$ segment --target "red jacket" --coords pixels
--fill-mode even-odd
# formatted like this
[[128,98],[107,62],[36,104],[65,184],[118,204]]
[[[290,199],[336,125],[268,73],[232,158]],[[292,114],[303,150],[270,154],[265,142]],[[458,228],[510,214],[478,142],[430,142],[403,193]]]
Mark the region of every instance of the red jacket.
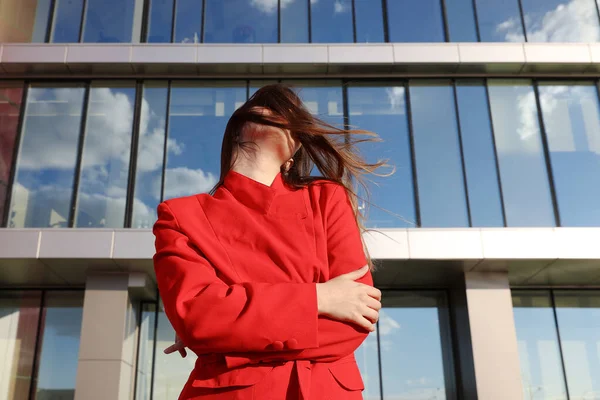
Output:
[[[155,271],[166,314],[182,341],[198,355],[198,360],[180,399],[203,398],[225,399],[266,398],[266,390],[275,398],[325,399],[330,398],[360,398],[363,385],[353,354],[369,333],[354,325],[317,316],[316,284],[362,267],[366,262],[359,231],[345,189],[337,184],[320,181],[299,190],[288,188],[279,174],[270,187],[232,171],[212,196],[204,194],[169,200],[159,205],[154,232],[156,238]],[[360,282],[373,285],[369,272]]]

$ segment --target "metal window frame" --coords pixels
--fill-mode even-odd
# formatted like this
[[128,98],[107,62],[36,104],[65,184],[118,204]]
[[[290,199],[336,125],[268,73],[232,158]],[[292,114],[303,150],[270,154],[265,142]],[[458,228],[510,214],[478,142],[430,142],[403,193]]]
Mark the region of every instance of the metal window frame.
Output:
[[384,40],[385,44],[390,42],[389,27],[389,22],[388,17],[389,19],[388,10],[388,0],[382,0],[382,14],[383,22],[384,36]]
[[311,0],[306,0],[308,8],[308,43],[312,43],[312,5]]
[[172,81],[168,79],[166,89],[167,87],[167,94],[165,116],[165,131],[163,149],[163,158],[161,176],[160,202],[164,201],[165,186],[166,178],[167,156],[169,134],[170,132],[169,126],[170,120],[171,96],[172,87],[171,86]]
[[351,9],[352,17],[352,23],[353,39],[353,43],[357,43],[357,25],[356,20],[357,22],[356,15],[356,9],[355,0],[351,0],[351,5],[352,11]]
[[476,33],[477,42],[481,42],[481,36],[480,31],[478,14],[477,5],[477,0],[472,0],[472,10],[473,10]]
[[45,43],[50,43],[51,41],[52,35],[54,31],[55,19],[56,0],[51,0],[50,5],[48,18],[47,27],[44,40]]
[[413,182],[413,191],[415,207],[415,227],[419,229],[422,225],[421,212],[419,197],[419,189],[416,162],[416,156],[414,134],[414,126],[412,116],[412,106],[410,92],[410,80],[405,80],[404,84],[405,92],[405,101],[407,117],[411,159],[411,163]]
[[473,227],[471,209],[471,204],[469,195],[468,184],[465,161],[463,141],[462,134],[462,128],[460,115],[459,110],[459,106],[457,90],[457,80],[453,79],[451,83],[453,94],[454,107],[455,115],[455,119],[459,144],[459,148],[461,163],[463,181],[463,185],[465,196],[467,212],[468,222],[468,227]]
[[528,38],[526,26],[525,21],[525,15],[521,0],[515,0],[517,1],[519,10],[521,23],[523,32],[524,40],[524,42],[528,42]]
[[200,43],[204,43],[205,41],[206,20],[206,0],[201,0],[202,2],[202,10],[200,20]]
[[79,34],[79,43],[83,43],[84,26],[87,14],[88,8],[88,0],[83,0],[82,9],[82,13],[80,21]]
[[555,295],[553,289],[549,289],[549,294],[555,327],[560,357],[561,366],[564,383],[567,399],[568,400],[570,399],[569,387],[566,372],[566,367],[564,358],[564,354],[562,342],[558,320],[556,306]]
[[440,4],[442,16],[442,20],[444,36],[444,42],[448,43],[450,40],[449,22],[448,17],[446,4],[446,0],[440,0]]
[[131,228],[133,216],[135,197],[135,187],[137,175],[137,161],[139,150],[139,143],[141,123],[141,112],[144,90],[144,84],[142,80],[137,80],[135,86],[136,93],[135,94],[132,126],[131,131],[131,138],[129,162],[128,175],[128,180],[126,192],[125,207],[123,226],[125,228]]
[[68,228],[72,228],[75,226],[78,198],[78,194],[82,169],[82,163],[87,124],[87,120],[91,88],[91,81],[85,82],[84,93],[84,97],[82,105],[82,109],[77,148],[76,161],[73,181],[72,192],[68,222]]
[[[152,0],[143,0],[143,5],[141,27],[140,32],[139,43],[147,43],[147,40],[149,31],[148,29],[150,25],[150,17],[149,19],[151,4]],[[135,14],[134,17],[135,19]]]
[[157,300],[156,302],[154,326],[154,336],[152,354],[151,374],[150,381],[150,399],[148,400],[153,400],[154,390],[156,362],[157,336],[158,338],[158,326],[160,307],[161,302],[160,299],[160,294],[157,288],[156,295]]
[[32,400],[36,398],[37,383],[39,372],[39,363],[41,356],[40,352],[43,340],[43,327],[45,323],[46,290],[41,290],[40,297],[40,301],[38,318],[36,330],[35,342],[33,354],[33,359],[30,379],[28,399]]

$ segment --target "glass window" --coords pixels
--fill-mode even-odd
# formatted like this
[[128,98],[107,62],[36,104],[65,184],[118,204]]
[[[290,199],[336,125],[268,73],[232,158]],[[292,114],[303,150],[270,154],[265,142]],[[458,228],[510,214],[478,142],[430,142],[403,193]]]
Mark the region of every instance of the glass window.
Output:
[[92,84],[90,91],[79,187],[77,196],[76,227],[102,227],[113,228],[124,227],[125,207],[128,178],[135,97],[135,84],[131,82],[98,82]]
[[[41,301],[41,291],[0,291],[0,352],[1,356],[0,361],[0,398],[4,400],[19,400],[28,399],[32,376]],[[67,351],[72,352],[72,347]]]
[[283,43],[308,43],[309,34],[308,27],[308,22],[309,0],[285,0],[280,1],[281,35],[280,41]]
[[229,81],[204,83],[196,81],[192,82],[180,81],[172,83],[169,116],[169,145],[167,153],[167,163],[164,192],[165,199],[210,191],[218,181],[220,173],[220,151],[224,130],[231,114],[246,101],[246,83],[242,81]]
[[222,0],[206,0],[206,9],[204,42],[209,43],[278,43],[278,1],[262,1],[230,0],[226,2]]
[[417,1],[387,1],[388,13],[388,21],[390,42],[444,42],[445,40],[443,17],[440,0],[421,0]]
[[0,223],[4,223],[3,221],[7,191],[12,170],[13,156],[15,148],[17,132],[21,106],[23,87],[23,82],[0,82]]
[[48,26],[52,0],[32,0],[28,1],[18,0],[2,0],[0,3],[0,43],[4,42],[11,43],[45,42]]
[[[360,147],[367,162],[376,162],[381,159],[388,160],[389,164],[395,168],[395,173],[387,177],[381,177],[373,176],[368,178],[368,187],[371,195],[370,200],[371,205],[367,207],[368,227],[377,228],[400,227],[416,227],[416,221],[410,144],[405,97],[405,88],[402,84],[384,86],[361,84],[353,84],[348,90],[349,123],[352,128],[369,130],[378,134],[383,141],[378,143],[368,143]],[[390,171],[383,168],[378,172],[385,173]]]
[[566,85],[556,82],[542,82],[539,87],[540,102],[548,143],[558,206],[562,226],[600,226],[600,116],[597,90],[593,82],[573,83]]
[[538,121],[538,112],[535,95],[530,80],[488,80],[490,104],[504,201],[506,221],[507,225],[521,227],[552,226],[556,225],[548,177]]
[[199,43],[201,40],[203,8],[203,0],[176,0],[175,21],[175,29],[173,41],[177,43]]
[[482,42],[525,42],[523,31],[523,27],[519,7],[518,0],[505,0],[501,1],[495,0],[476,0],[478,21],[481,39]]
[[140,31],[140,25],[138,20],[134,21],[134,17],[141,16],[140,12],[143,6],[143,0],[87,0],[83,33],[83,42],[100,43],[122,43],[135,42],[139,41]]
[[[152,370],[156,336],[155,335],[155,329],[157,310],[156,304],[152,303],[143,303],[141,306],[141,316],[139,328],[139,347],[136,367],[137,371],[135,400],[150,400],[151,387],[152,383]],[[179,356],[177,352],[173,357]],[[161,352],[164,349],[156,349]]]
[[319,118],[337,127],[343,127],[344,122],[342,81],[336,80],[302,81],[293,81],[291,80],[282,82],[293,86],[309,111]]
[[355,4],[356,42],[363,43],[384,42],[383,12],[382,9],[382,0],[355,0]]
[[[161,200],[166,121],[167,117],[168,82],[150,81],[144,84],[139,127],[139,136],[133,209],[132,228],[151,228],[157,218],[156,209]],[[171,138],[167,143],[167,151],[180,151],[175,145]]]
[[600,29],[598,12],[594,0],[521,0],[528,42],[597,42],[600,38]]
[[319,1],[310,0],[311,14],[311,41],[314,43],[349,43],[354,42],[352,10],[352,0],[317,0]]
[[458,80],[456,87],[460,126],[471,219],[471,226],[478,227],[502,227],[504,223],[503,214],[494,146],[488,107],[488,101],[485,87],[483,81],[474,81]]
[[[447,399],[446,382],[442,344],[442,332],[448,332],[447,328],[439,322],[447,318],[440,318],[440,313],[446,313],[445,299],[440,294],[432,293],[389,292],[384,294],[378,325],[380,340],[383,390],[385,398],[428,399]],[[399,362],[399,360],[410,360],[410,362]]]
[[60,43],[75,43],[80,41],[80,31],[84,0],[56,0],[54,14],[54,19],[52,31],[51,42]]
[[365,340],[358,349],[354,353],[361,375],[364,385],[364,390],[362,393],[363,399],[368,400],[380,400],[381,398],[378,349],[377,333],[375,332],[369,334]]
[[[168,43],[172,41],[173,7],[174,0],[150,0],[149,3],[148,19],[147,36],[146,41],[150,43]],[[186,2],[177,2],[181,4]]]
[[524,399],[567,399],[562,368],[559,344],[556,329],[553,310],[549,291],[514,291],[513,296],[513,309],[518,345]]
[[445,2],[446,12],[449,34],[449,41],[454,42],[478,42],[475,16],[475,11],[473,5],[473,0],[452,0]]
[[68,225],[72,196],[85,88],[78,85],[56,87],[37,84],[29,88],[21,133],[21,140],[12,194],[8,226],[17,228],[30,227],[64,227]]
[[563,291],[554,291],[555,296],[556,314],[560,335],[569,394],[571,399],[597,399],[600,395],[600,291]]
[[36,399],[50,399],[54,398],[67,399],[75,399],[75,383],[78,364],[78,353],[80,341],[83,310],[84,291],[70,291],[64,292],[54,291],[47,293],[45,300],[43,326],[43,333],[40,339],[40,354],[38,364],[38,371],[36,393]]
[[457,126],[453,87],[447,81],[410,81],[410,97],[413,129],[419,205],[420,207],[421,227],[459,227],[468,226],[468,217],[459,139]]

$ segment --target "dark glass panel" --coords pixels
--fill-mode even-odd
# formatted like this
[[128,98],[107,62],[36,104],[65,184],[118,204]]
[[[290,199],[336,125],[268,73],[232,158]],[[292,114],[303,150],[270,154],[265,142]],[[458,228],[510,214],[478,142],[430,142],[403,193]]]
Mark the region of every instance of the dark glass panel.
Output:
[[476,0],[478,21],[481,39],[482,42],[521,42],[525,41],[522,23],[518,0],[505,0],[501,1],[495,0]]
[[440,0],[421,0],[417,1],[387,1],[388,19],[390,42],[444,42],[445,38],[442,9]]
[[201,40],[202,24],[203,0],[177,0],[176,6],[175,23],[175,36],[173,41],[176,43],[199,43]]
[[355,0],[356,41],[359,43],[365,43],[384,42],[383,12],[382,9],[382,0]]
[[120,43],[139,42],[140,30],[141,14],[143,6],[143,0],[87,0],[83,33],[83,42],[100,43]]
[[[175,0],[149,0],[147,37],[146,41],[149,43],[167,43],[171,42],[173,19],[173,4]],[[180,2],[177,2],[178,6]]]
[[309,0],[283,0],[280,2],[281,6],[280,19],[281,17],[281,43],[308,43],[309,32],[308,25],[309,27],[308,20]]
[[79,42],[80,29],[81,25],[81,19],[83,11],[84,0],[56,0],[55,7],[51,41],[57,43],[74,43]]
[[319,1],[310,0],[311,12],[311,39],[313,43],[350,43],[354,41],[353,35],[352,16],[352,0],[317,0]]
[[273,0],[265,1],[231,0],[226,2],[221,0],[206,0],[206,10],[204,38],[204,42],[209,43],[278,43],[278,2]]
[[445,2],[447,19],[449,34],[449,41],[454,42],[478,42],[474,7],[473,6],[473,0],[451,0]]

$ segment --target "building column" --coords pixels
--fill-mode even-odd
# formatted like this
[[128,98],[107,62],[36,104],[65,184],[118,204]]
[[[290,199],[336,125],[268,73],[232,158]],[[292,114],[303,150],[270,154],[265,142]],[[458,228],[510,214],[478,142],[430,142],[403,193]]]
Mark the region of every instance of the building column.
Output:
[[139,300],[152,295],[152,281],[144,274],[110,273],[89,275],[87,279],[83,311],[83,316],[75,394],[75,400],[132,400],[134,392],[135,370],[139,308]]
[[460,282],[451,292],[455,345],[457,352],[458,398],[486,400],[523,400],[523,394],[517,341],[511,295],[507,272],[469,272],[464,274],[464,281]]

